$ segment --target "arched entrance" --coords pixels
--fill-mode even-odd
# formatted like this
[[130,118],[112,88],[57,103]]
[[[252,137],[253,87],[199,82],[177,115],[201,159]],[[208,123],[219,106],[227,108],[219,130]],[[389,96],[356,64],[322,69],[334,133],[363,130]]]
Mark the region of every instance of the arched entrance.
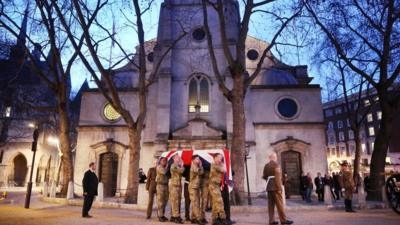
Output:
[[107,152],[100,155],[99,179],[101,183],[102,182],[104,186],[104,196],[107,197],[115,196],[117,187],[118,169],[118,155],[115,153],[111,152]]
[[300,190],[300,179],[302,167],[301,162],[301,154],[298,152],[291,150],[280,153],[282,154],[281,155],[282,167],[283,173],[287,173],[288,177],[289,190],[288,191],[290,195],[298,195]]
[[14,166],[13,170],[14,174],[14,182],[15,186],[24,186],[25,184],[26,176],[28,171],[27,162],[26,158],[21,154],[20,154],[16,156],[13,161]]

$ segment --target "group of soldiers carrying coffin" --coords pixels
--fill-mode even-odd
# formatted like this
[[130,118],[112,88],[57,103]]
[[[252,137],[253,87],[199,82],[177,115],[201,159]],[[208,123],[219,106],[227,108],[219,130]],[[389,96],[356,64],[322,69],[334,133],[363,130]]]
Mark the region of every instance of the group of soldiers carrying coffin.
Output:
[[[208,198],[210,195],[212,212],[212,224],[218,225],[227,224],[223,201],[221,194],[221,179],[226,172],[225,166],[222,155],[217,153],[213,157],[214,161],[211,165],[210,171],[205,170],[202,164],[201,158],[197,155],[192,156],[192,160],[190,168],[190,177],[188,186],[188,190],[190,198],[190,203],[192,207],[191,220],[193,224],[207,224],[205,214],[207,207]],[[169,220],[165,217],[165,210],[168,200],[171,208],[171,217],[170,221],[175,223],[184,224],[180,214],[180,207],[182,192],[182,185],[181,180],[185,169],[182,158],[177,154],[173,156],[173,161],[172,165],[168,166],[168,161],[166,157],[161,157],[156,167],[149,170],[147,188],[150,194],[147,218],[151,218],[151,213],[153,202],[154,191],[157,199],[157,214],[160,222],[165,222]]]

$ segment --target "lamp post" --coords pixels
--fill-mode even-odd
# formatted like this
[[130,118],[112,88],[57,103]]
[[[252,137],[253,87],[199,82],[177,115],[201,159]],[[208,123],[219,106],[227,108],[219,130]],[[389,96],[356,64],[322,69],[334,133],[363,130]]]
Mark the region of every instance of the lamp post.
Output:
[[245,149],[245,161],[246,177],[247,186],[248,198],[248,205],[252,205],[252,202],[250,192],[249,180],[248,173],[248,167],[247,160],[251,158],[247,157],[249,156],[250,149],[249,145],[246,144]]
[[25,201],[25,208],[27,208],[28,209],[30,205],[31,194],[32,190],[32,181],[34,166],[35,159],[37,147],[37,142],[39,134],[39,131],[37,126],[33,126],[35,127],[35,129],[33,133],[33,140],[31,149],[33,153],[31,168],[29,181],[27,187],[27,191]]

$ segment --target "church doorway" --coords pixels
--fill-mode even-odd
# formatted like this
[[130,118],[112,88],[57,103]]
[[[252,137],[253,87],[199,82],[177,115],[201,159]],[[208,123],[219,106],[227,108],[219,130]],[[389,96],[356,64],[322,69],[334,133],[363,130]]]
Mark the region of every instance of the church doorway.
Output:
[[281,155],[282,165],[283,174],[287,173],[288,177],[288,182],[289,186],[288,191],[290,195],[298,195],[300,191],[300,185],[301,167],[302,169],[301,162],[301,154],[298,152],[291,150],[280,153],[282,154]]
[[99,176],[100,182],[102,182],[104,186],[104,196],[106,197],[110,197],[115,196],[116,192],[117,185],[118,167],[118,155],[115,153],[111,152],[107,152],[100,155],[100,161]]
[[24,186],[25,184],[26,176],[28,171],[27,162],[26,158],[21,154],[20,154],[16,156],[13,161],[14,166],[13,170],[14,174],[14,182],[15,186]]

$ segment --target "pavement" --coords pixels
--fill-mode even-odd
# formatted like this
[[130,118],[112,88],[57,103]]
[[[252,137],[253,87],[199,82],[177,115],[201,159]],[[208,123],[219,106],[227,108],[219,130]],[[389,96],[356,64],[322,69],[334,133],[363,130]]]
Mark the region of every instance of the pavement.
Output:
[[[89,219],[81,217],[81,206],[75,206],[55,204],[41,201],[38,193],[34,191],[30,209],[23,208],[24,202],[24,192],[22,190],[18,192],[10,192],[7,199],[0,201],[0,225],[79,225],[128,225],[135,224],[142,225],[165,224],[173,224],[169,222],[165,223],[158,222],[154,216],[156,212],[153,212],[153,219],[145,220],[145,212],[141,210],[123,209],[93,208],[90,213],[95,217]],[[325,207],[320,207],[318,203],[312,203],[316,205],[304,208],[289,209],[287,213],[289,218],[296,222],[293,224],[308,225],[334,225],[338,224],[343,225],[357,224],[362,225],[400,225],[400,216],[389,209],[372,209],[360,210],[356,213],[346,213],[342,210],[330,210]],[[260,212],[241,210],[233,210],[232,215],[233,220],[235,220],[237,225],[266,224],[268,219],[267,212],[259,205],[264,203],[260,200],[253,203],[257,206],[251,206],[260,208]],[[290,200],[287,204],[294,204]],[[167,208],[167,216],[170,212]],[[209,218],[211,213],[207,213]],[[300,202],[295,204],[302,204]]]

